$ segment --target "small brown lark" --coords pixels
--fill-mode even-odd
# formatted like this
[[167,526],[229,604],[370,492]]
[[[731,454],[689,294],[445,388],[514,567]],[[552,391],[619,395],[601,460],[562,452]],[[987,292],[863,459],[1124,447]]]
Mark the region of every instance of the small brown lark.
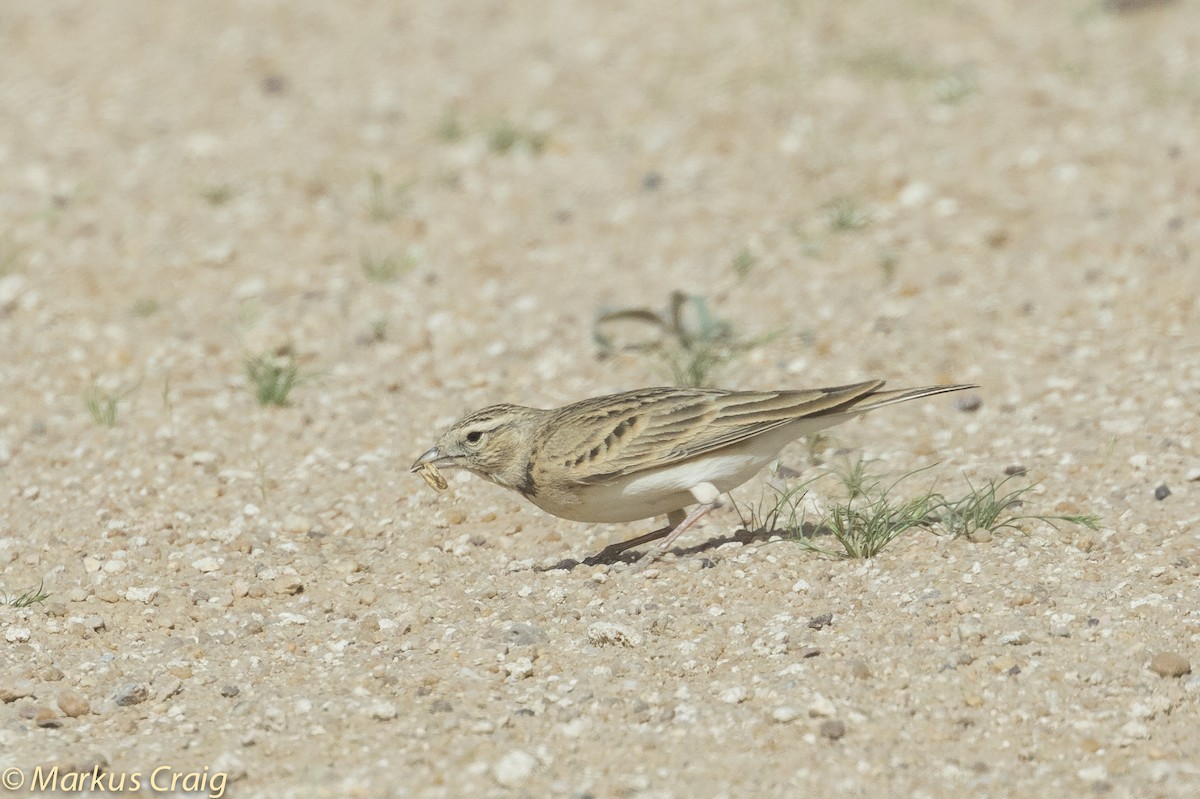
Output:
[[933,395],[977,387],[972,385],[948,385],[884,391],[882,379],[843,386],[794,391],[734,391],[707,389],[649,388],[588,399],[556,409],[539,409],[507,404],[491,406],[471,413],[453,425],[411,467],[435,487],[446,487],[437,469],[458,467],[519,493],[545,511],[559,517],[582,522],[626,522],[667,514],[668,526],[609,546],[593,560],[609,559],[627,549],[662,538],[651,560],[702,516],[718,506],[718,497],[743,483],[777,457],[781,449],[790,442],[881,407]]

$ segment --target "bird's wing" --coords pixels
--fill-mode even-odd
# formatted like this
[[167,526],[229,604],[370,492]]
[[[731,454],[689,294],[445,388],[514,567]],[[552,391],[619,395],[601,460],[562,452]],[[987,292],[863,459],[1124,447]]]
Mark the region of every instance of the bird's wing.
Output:
[[882,386],[884,381],[870,381],[857,384],[803,391],[743,392],[671,388],[649,389],[585,401],[559,410],[560,415],[571,422],[549,426],[554,431],[540,448],[542,458],[551,453],[570,453],[551,468],[565,469],[573,481],[587,485],[676,463],[738,443],[807,416],[817,416],[845,410],[870,396]]

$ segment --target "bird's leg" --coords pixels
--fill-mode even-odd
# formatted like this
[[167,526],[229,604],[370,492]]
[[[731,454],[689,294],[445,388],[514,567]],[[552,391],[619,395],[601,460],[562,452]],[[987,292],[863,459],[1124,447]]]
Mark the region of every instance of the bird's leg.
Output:
[[691,493],[701,504],[695,507],[666,534],[665,540],[649,552],[642,560],[641,565],[648,565],[669,548],[677,538],[703,516],[720,506],[718,499],[721,492],[711,483],[705,482],[699,484],[691,489]]
[[611,561],[618,555],[627,550],[658,539],[665,537],[685,521],[685,514],[683,510],[672,511],[668,516],[668,522],[666,526],[636,537],[609,545],[599,553],[586,559],[584,563],[590,565]]

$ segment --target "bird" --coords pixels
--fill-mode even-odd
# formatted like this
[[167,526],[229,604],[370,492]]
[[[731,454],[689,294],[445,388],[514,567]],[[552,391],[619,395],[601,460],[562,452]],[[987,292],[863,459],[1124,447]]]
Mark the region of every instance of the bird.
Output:
[[778,457],[786,444],[882,407],[940,394],[978,388],[969,383],[883,391],[883,379],[808,390],[755,391],[670,387],[645,388],[586,399],[551,410],[502,403],[471,412],[452,425],[410,467],[436,488],[446,488],[440,469],[462,469],[519,494],[547,513],[564,519],[592,523],[621,523],[667,515],[666,527],[610,545],[584,563],[610,562],[628,549],[663,539],[648,557],[652,562],[703,516],[719,506],[719,497],[742,484]]

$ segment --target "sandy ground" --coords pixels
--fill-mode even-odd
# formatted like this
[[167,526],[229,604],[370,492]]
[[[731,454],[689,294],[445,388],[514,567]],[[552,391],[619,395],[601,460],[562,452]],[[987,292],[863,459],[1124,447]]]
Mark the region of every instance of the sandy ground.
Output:
[[[48,598],[27,607],[0,606],[0,763],[9,795],[38,795],[56,764],[62,789],[73,768],[140,785],[240,797],[689,796],[1194,796],[1200,794],[1200,424],[1200,4],[960,2],[439,3],[301,2],[8,2],[0,11],[0,588],[10,597],[41,585]],[[946,397],[894,408],[837,430],[836,445],[892,475],[931,465],[918,479],[950,492],[1024,466],[1029,512],[1099,514],[1100,531],[1033,523],[974,542],[914,531],[870,561],[832,559],[766,536],[739,539],[732,507],[713,514],[654,567],[550,567],[651,527],[561,522],[487,483],[459,476],[438,496],[406,467],[461,412],[500,400],[545,406],[664,381],[656,363],[631,353],[599,360],[589,327],[599,308],[664,304],[676,288],[701,296],[745,338],[766,338],[715,375],[721,387],[807,387],[880,377],[898,385],[977,381],[983,406],[967,414]],[[260,408],[246,385],[245,357],[292,346],[307,377],[286,408]],[[114,427],[99,425],[85,405],[87,395],[118,397]],[[823,469],[802,442],[783,456],[804,477]],[[394,280],[369,280],[362,262],[392,257]],[[749,506],[764,497],[765,476],[734,493]]]

